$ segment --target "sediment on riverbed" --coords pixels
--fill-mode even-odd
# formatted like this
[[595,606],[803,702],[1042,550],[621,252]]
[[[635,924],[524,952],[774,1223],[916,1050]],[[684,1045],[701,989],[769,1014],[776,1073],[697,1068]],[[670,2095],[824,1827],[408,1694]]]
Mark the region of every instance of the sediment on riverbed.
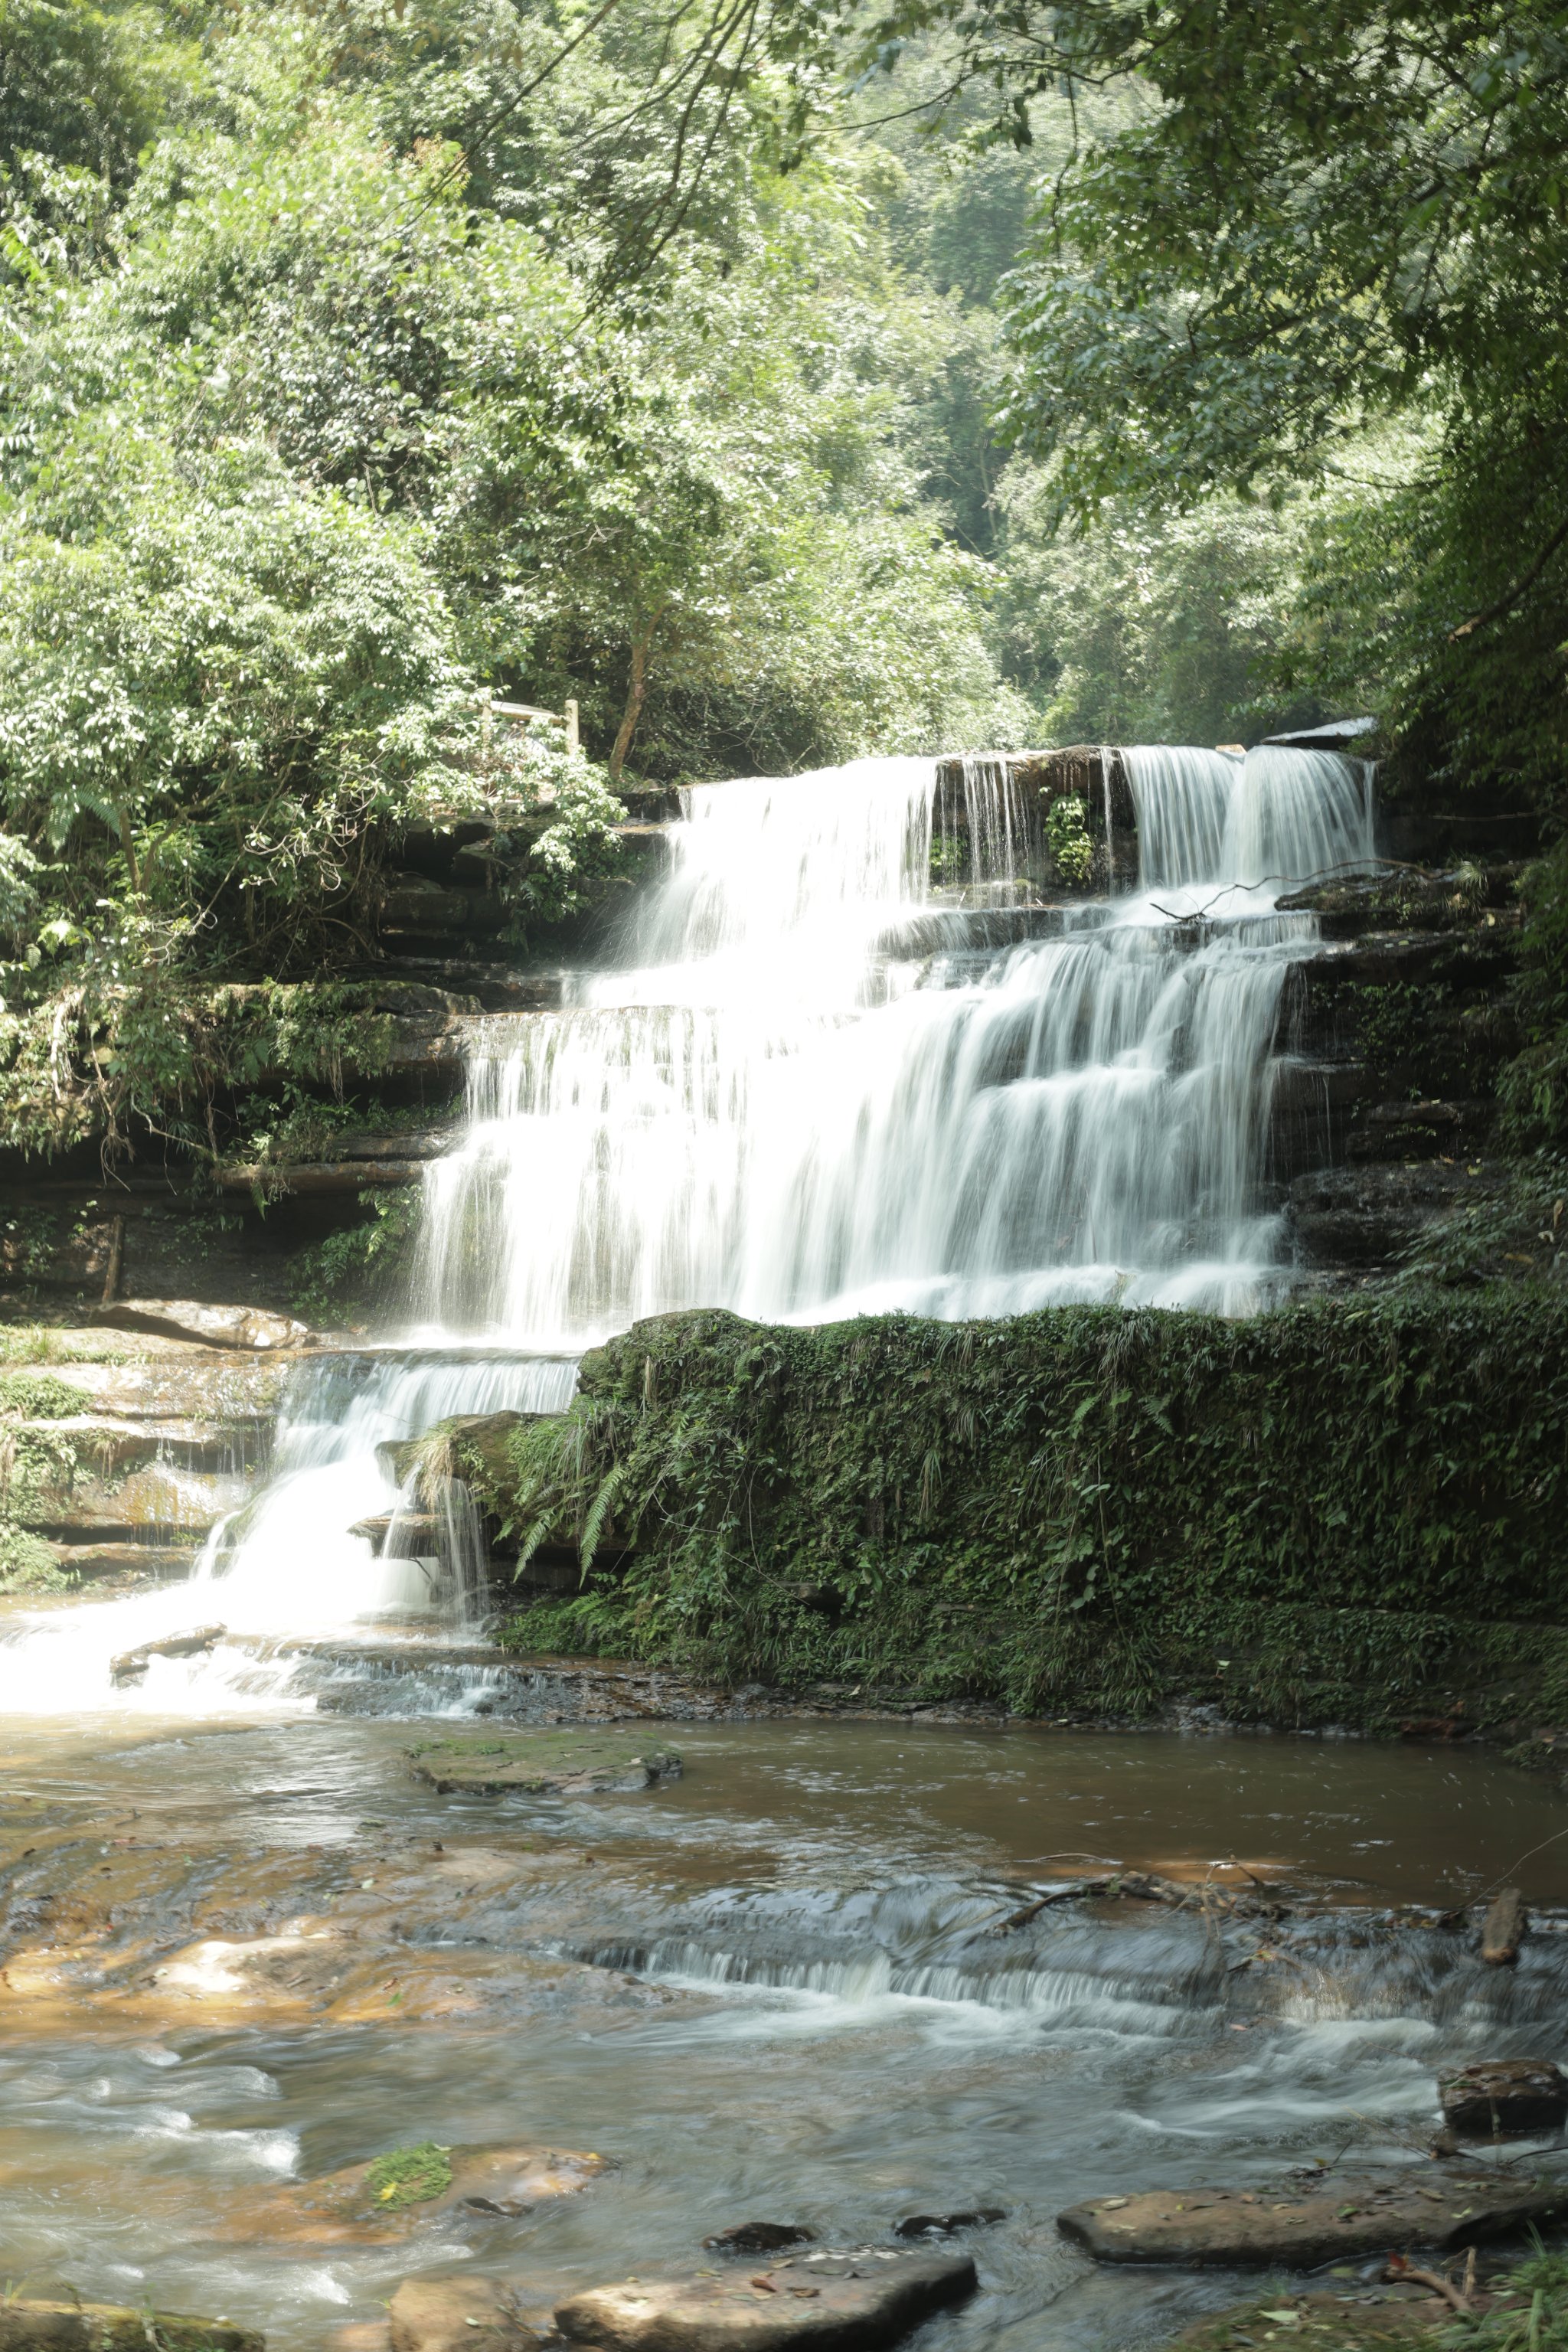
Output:
[[1245,1323],[1191,1314],[1062,1308],[999,1323],[946,1326],[891,1316],[809,1330],[761,1326],[708,1310],[655,1318],[584,1358],[581,1394],[566,1414],[528,1420],[461,1466],[520,1546],[525,1584],[541,1559],[575,1549],[582,1588],[535,1597],[508,1628],[512,1646],[666,1661],[714,1675],[805,1689],[826,1682],[995,1700],[1027,1714],[1139,1716],[1183,1700],[1231,1721],[1529,1738],[1568,1716],[1568,1608],[1561,1576],[1568,1505],[1568,1305],[1550,1295],[1493,1293],[1319,1301]]

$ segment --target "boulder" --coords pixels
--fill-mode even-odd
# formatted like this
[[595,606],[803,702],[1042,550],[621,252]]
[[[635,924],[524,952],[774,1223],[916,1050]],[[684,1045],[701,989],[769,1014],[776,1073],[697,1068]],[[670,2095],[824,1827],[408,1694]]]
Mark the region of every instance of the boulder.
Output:
[[405,2279],[397,2289],[389,2305],[391,2352],[520,2352],[537,2344],[536,2334],[520,2321],[514,2296],[502,2284],[483,2277]]
[[90,1323],[118,1329],[142,1331],[213,1347],[259,1352],[308,1346],[313,1338],[308,1327],[289,1317],[258,1308],[190,1301],[136,1298],[118,1301],[88,1310]]
[[1520,2060],[1476,2063],[1444,2080],[1438,2087],[1446,2124],[1458,2137],[1473,2139],[1531,2137],[1559,2130],[1568,2114],[1568,2080],[1553,2063],[1543,2061]]
[[468,1740],[454,1739],[426,1743],[409,1752],[413,1775],[442,1794],[577,1794],[639,1790],[682,1775],[682,1760],[677,1753],[640,1743],[636,1733],[618,1737],[565,1731],[516,1733]]
[[556,2326],[568,2341],[597,2347],[599,2352],[847,2352],[892,2344],[934,2310],[966,2297],[978,2284],[970,2256],[864,2249],[795,2254],[755,2273],[749,2268],[664,2280],[630,2280],[578,2294],[555,2308]]
[[229,2322],[75,2301],[16,2300],[0,2297],[0,2352],[32,2352],[32,2347],[47,2347],[47,2352],[145,2352],[154,2343],[162,2352],[265,2352],[265,2338],[258,2333]]
[[1412,2247],[1455,2248],[1513,2234],[1568,2213],[1568,2183],[1448,2177],[1446,2172],[1436,2179],[1404,2178],[1325,2179],[1284,2190],[1239,2190],[1197,2188],[1092,2199],[1058,2215],[1058,2227],[1100,2262],[1309,2268],[1337,2259],[1354,2259]]

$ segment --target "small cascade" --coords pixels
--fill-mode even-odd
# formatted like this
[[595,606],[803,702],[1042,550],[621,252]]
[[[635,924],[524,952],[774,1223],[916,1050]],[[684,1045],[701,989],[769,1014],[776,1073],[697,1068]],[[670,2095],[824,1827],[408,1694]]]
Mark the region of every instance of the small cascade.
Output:
[[[437,1543],[398,1542],[396,1515],[409,1501],[388,1459],[390,1449],[453,1414],[560,1410],[574,1390],[575,1360],[470,1351],[434,1355],[402,1350],[327,1355],[295,1368],[281,1404],[273,1474],[257,1496],[214,1529],[190,1582],[112,1601],[11,1620],[0,1640],[0,1709],[26,1714],[72,1713],[110,1701],[156,1713],[274,1706],[288,1694],[296,1672],[289,1657],[258,1661],[253,1651],[222,1642],[194,1656],[153,1654],[133,1683],[115,1684],[112,1664],[194,1626],[220,1626],[229,1634],[287,1636],[337,1632],[362,1621],[472,1621],[480,1613],[486,1561],[473,1504],[449,1480],[437,1501]],[[357,1523],[389,1517],[388,1541],[379,1549]]]
[[988,900],[1013,893],[1039,869],[1042,838],[1037,797],[1021,788],[1013,763],[1002,753],[974,753],[961,759],[955,790],[949,762],[940,771],[931,803],[930,869],[931,881],[939,886],[963,886],[966,897],[981,891]]

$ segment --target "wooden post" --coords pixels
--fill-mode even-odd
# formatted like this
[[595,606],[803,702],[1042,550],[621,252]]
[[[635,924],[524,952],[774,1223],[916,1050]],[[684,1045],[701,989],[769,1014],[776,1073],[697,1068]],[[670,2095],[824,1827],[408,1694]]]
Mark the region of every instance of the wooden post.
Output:
[[569,753],[575,754],[580,749],[579,708],[576,698],[567,698],[564,705],[564,714],[566,736],[566,746]]

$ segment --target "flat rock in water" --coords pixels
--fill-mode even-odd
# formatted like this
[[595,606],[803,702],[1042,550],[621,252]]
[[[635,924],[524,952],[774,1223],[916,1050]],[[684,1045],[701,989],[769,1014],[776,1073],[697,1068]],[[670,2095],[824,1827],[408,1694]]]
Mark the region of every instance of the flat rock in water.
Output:
[[1502,2237],[1568,2213],[1568,2182],[1513,2182],[1450,2178],[1447,2173],[1421,2179],[1342,2179],[1287,2190],[1253,2192],[1197,2188],[1090,2200],[1058,2215],[1058,2227],[1100,2262],[1311,2268],[1324,2262],[1417,2247],[1453,2248]]
[[127,1299],[89,1310],[89,1319],[93,1324],[123,1330],[146,1332],[208,1346],[258,1352],[308,1346],[312,1337],[309,1327],[289,1317],[263,1309],[182,1300]]
[[618,1736],[566,1730],[427,1742],[409,1751],[412,1772],[440,1793],[499,1794],[508,1792],[577,1794],[641,1790],[681,1776],[682,1761],[677,1753],[654,1748],[633,1733]]
[[512,2294],[500,2283],[481,2277],[405,2280],[389,2305],[391,2352],[531,2352],[539,2338],[520,2319]]
[[395,2241],[429,2221],[463,2212],[519,2216],[553,2200],[579,2192],[612,2167],[610,2159],[594,2154],[515,2146],[452,2147],[445,2151],[451,2179],[434,2179],[428,2194],[419,2194],[417,2180],[387,2194],[377,2192],[371,2177],[379,2159],[362,2162],[314,2179],[287,2185],[245,2201],[247,2235],[316,2244]]
[[0,2352],[29,2352],[29,2347],[47,2347],[47,2352],[146,2352],[151,2344],[163,2352],[266,2352],[263,2335],[228,2322],[103,2305],[0,2298]]
[[892,2344],[935,2309],[966,2297],[978,2284],[971,2257],[868,2250],[798,2253],[762,2269],[738,2268],[719,2275],[625,2282],[587,2291],[557,2306],[554,2317],[563,2336],[605,2352],[847,2352]]
[[1568,2113],[1568,2080],[1554,2063],[1545,2061],[1520,2060],[1476,2063],[1442,2081],[1439,2089],[1445,2121],[1457,2135],[1472,2139],[1536,2136],[1558,2130]]

